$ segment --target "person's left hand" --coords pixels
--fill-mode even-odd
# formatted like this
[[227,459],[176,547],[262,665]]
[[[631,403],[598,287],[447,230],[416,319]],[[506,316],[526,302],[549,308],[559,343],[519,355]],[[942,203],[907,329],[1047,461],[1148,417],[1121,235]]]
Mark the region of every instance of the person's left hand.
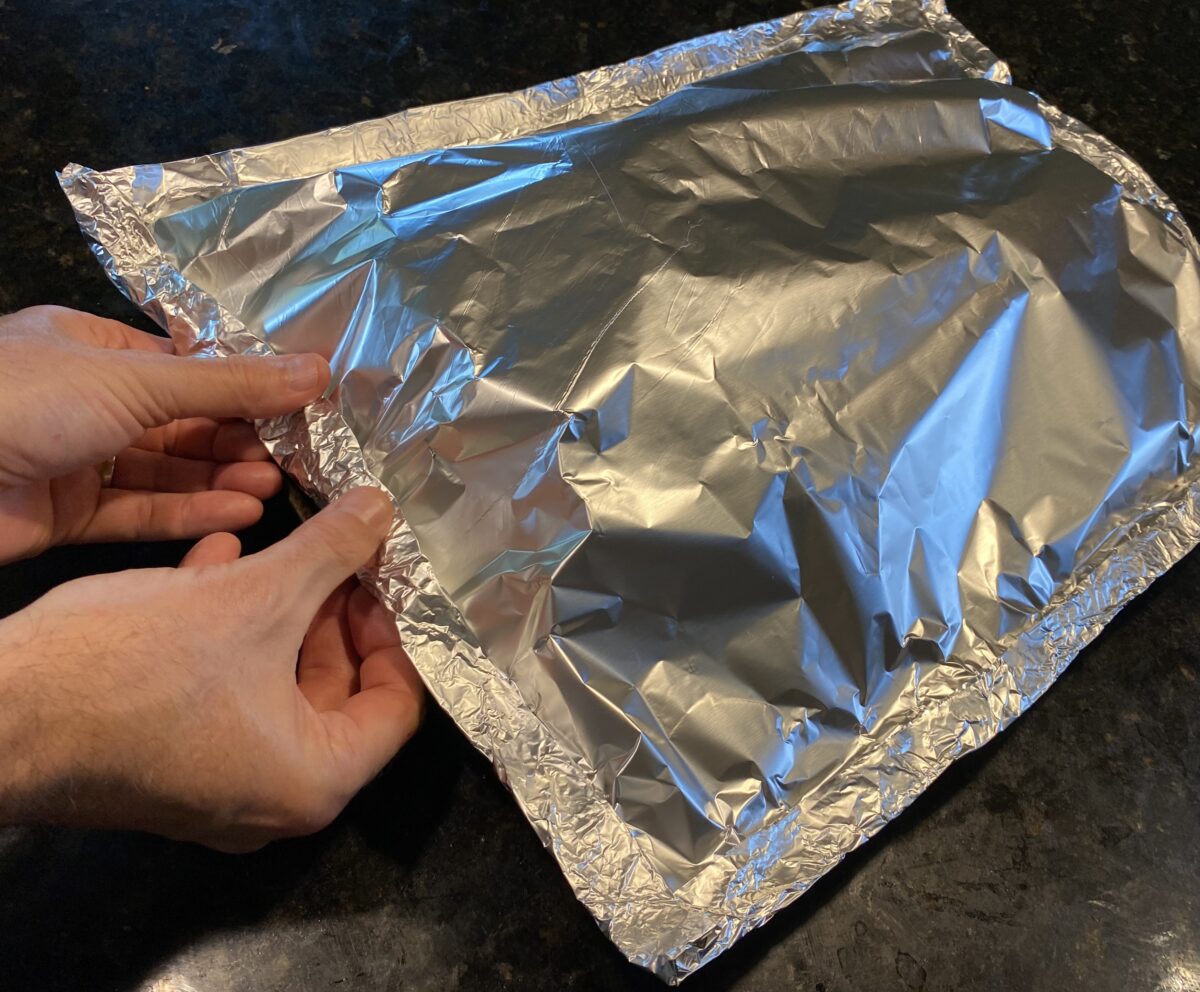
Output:
[[[247,420],[292,412],[320,396],[329,380],[329,367],[319,355],[211,360],[177,357],[169,341],[113,321],[58,307],[34,307],[0,319],[0,562],[26,557],[59,543],[188,538],[246,527],[261,516],[262,502],[282,485],[278,470]],[[98,465],[116,455],[111,484],[104,486]]]

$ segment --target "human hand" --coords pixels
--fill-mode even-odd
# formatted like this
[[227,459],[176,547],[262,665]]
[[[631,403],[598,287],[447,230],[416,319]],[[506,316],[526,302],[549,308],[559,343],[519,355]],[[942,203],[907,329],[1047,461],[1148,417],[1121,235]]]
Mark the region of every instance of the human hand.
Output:
[[214,534],[197,543],[178,569],[133,570],[68,582],[0,624],[0,823],[44,821],[87,826],[142,829],[231,851],[252,850],[277,837],[309,833],[325,826],[415,731],[422,713],[423,689],[386,610],[348,576],[373,555],[392,521],[391,501],[374,489],[350,491],[272,548],[241,560],[235,536]]
[[[282,479],[249,423],[228,418],[263,418],[293,411],[320,396],[329,380],[329,367],[318,355],[213,360],[175,357],[169,341],[113,321],[58,307],[34,307],[0,319],[0,562],[32,555],[58,543],[185,538],[245,527],[260,518],[263,500],[278,490]],[[103,487],[96,465],[117,456],[110,486]]]

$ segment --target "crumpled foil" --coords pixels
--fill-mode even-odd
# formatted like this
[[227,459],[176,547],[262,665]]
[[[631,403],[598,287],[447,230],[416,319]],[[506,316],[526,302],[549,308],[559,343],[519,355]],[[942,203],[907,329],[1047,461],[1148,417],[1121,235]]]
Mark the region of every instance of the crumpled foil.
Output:
[[434,106],[266,146],[101,173],[70,165],[61,181],[105,270],[186,349],[208,354],[320,351],[331,359],[336,389],[301,415],[260,423],[260,432],[285,469],[322,500],[361,483],[387,488],[401,513],[369,582],[390,608],[431,693],[494,764],[581,899],[628,958],[675,982],[760,925],[904,808],[956,757],[986,742],[1024,710],[1113,615],[1200,539],[1196,455],[1200,314],[1196,244],[1176,210],[1141,169],[1112,144],[1009,81],[1009,71],[934,0],[861,0],[680,44],[643,58],[514,93]]

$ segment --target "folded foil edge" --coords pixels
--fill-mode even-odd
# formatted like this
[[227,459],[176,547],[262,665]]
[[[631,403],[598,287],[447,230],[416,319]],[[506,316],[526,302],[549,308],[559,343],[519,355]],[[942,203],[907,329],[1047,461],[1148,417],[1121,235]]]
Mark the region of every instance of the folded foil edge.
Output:
[[[491,663],[436,579],[407,524],[398,519],[377,564],[361,577],[397,616],[397,625],[430,691],[511,788],[529,821],[556,857],[576,894],[629,959],[675,984],[806,891],[820,876],[904,809],[957,757],[986,743],[1037,699],[1119,610],[1200,541],[1200,473],[1183,478],[1172,496],[1129,524],[1123,539],[1106,544],[1045,609],[1011,637],[990,666],[951,695],[922,708],[911,723],[886,739],[865,744],[836,776],[870,776],[879,786],[853,805],[854,814],[813,836],[814,812],[837,801],[835,786],[827,786],[771,819],[735,851],[708,865],[705,890],[720,897],[697,903],[669,890],[585,767],[544,726],[515,685]],[[514,93],[428,107],[289,141],[159,166],[132,167],[100,173],[72,164],[59,178],[98,259],[119,289],[169,330],[180,347],[214,356],[270,352],[268,344],[173,268],[155,244],[149,215],[164,202],[179,204],[276,178],[303,148],[312,175],[360,159],[365,146],[387,157],[444,145],[492,142],[598,113],[630,112],[680,87],[814,40],[901,24],[933,30],[949,39],[955,58],[970,75],[1009,83],[1008,69],[949,14],[942,0],[871,0],[808,12],[672,46],[640,59]],[[258,431],[282,467],[318,500],[330,500],[346,489],[366,484],[387,490],[368,472],[356,439],[331,402],[321,401],[299,414],[260,423]],[[1139,165],[1108,141],[1049,104],[1039,103],[1057,142],[1096,166],[1123,186],[1126,195],[1153,209],[1195,254],[1197,244],[1174,206]]]

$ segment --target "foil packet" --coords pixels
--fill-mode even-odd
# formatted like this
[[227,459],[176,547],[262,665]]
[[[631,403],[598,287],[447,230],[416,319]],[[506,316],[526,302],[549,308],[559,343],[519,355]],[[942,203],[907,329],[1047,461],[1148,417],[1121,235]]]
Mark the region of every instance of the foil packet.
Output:
[[1009,71],[935,0],[860,0],[675,45],[646,57],[518,92],[433,106],[265,146],[104,173],[69,165],[60,178],[95,253],[116,284],[188,350],[207,355],[318,351],[331,359],[335,387],[303,414],[258,425],[285,470],[321,500],[366,483],[390,492],[400,516],[367,582],[390,608],[430,692],[495,766],[582,901],[628,958],[674,983],[791,901],[904,808],[956,757],[987,742],[1025,709],[1122,607],[1200,539],[1196,455],[1200,314],[1196,243],[1175,208],[1132,159],[1076,121],[1010,83]]

